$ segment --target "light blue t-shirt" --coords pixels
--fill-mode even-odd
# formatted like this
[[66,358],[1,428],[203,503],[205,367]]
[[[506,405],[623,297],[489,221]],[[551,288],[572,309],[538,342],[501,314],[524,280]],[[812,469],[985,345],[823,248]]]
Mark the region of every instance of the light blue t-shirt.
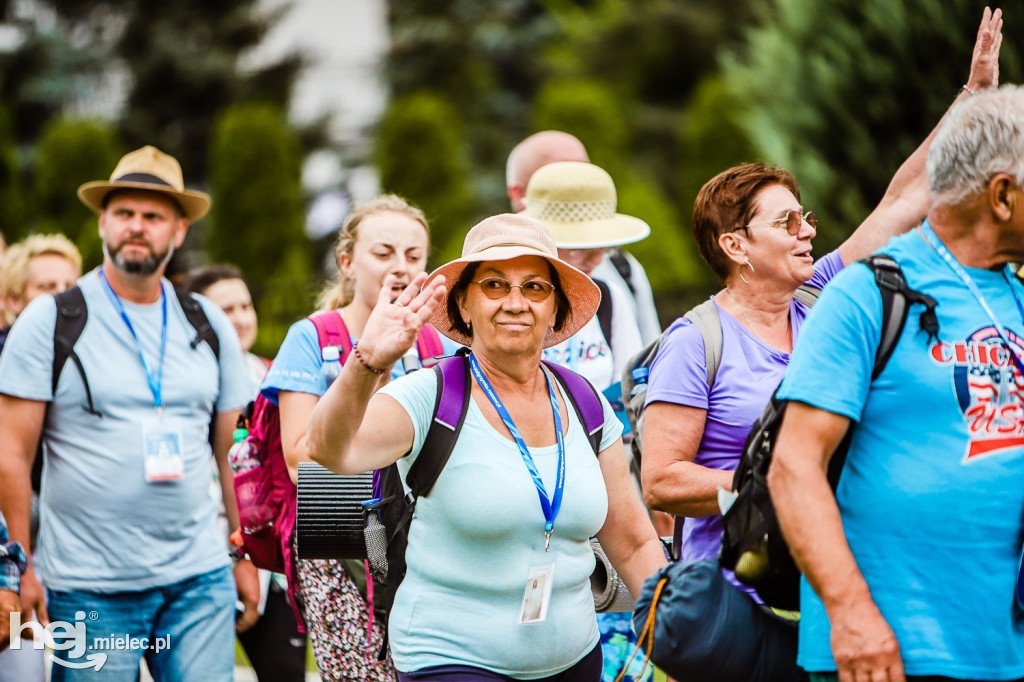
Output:
[[[217,335],[220,347],[220,366],[208,344],[190,345],[196,335],[166,280],[163,284],[167,300],[168,328],[162,383],[164,424],[180,426],[185,475],[179,481],[146,482],[142,440],[144,424],[157,422],[155,403],[139,354],[139,346],[104,291],[95,270],[78,280],[88,308],[88,321],[74,349],[83,364],[98,417],[88,413],[84,382],[71,359],[63,368],[55,395],[51,393],[55,304],[52,296],[41,296],[25,309],[12,329],[0,359],[0,393],[37,401],[52,401],[43,435],[45,463],[41,492],[41,518],[37,556],[43,581],[50,589],[113,592],[139,590],[168,585],[229,564],[217,521],[217,508],[209,494],[210,464],[209,426],[213,413],[240,409],[249,399],[250,387],[236,333],[220,308],[197,296]],[[152,369],[158,367],[162,322],[162,303],[143,305],[122,302]]]
[[[1014,588],[1024,531],[1024,383],[982,307],[918,231],[892,239],[882,251],[899,261],[910,286],[938,300],[939,341],[930,340],[919,329],[920,304],[912,305],[903,334],[886,368],[873,384],[870,379],[881,328],[881,299],[870,270],[861,264],[852,266],[832,280],[806,321],[779,394],[858,421],[836,493],[846,537],[878,607],[897,636],[907,675],[1003,680],[1024,677],[1024,615],[1014,604]],[[1024,359],[1024,322],[1013,293],[1024,299],[1024,287],[1001,271],[967,269],[1019,354]],[[829,622],[823,605],[805,581],[802,586],[799,665],[810,671],[836,670],[831,654]]]
[[[291,326],[265,379],[261,388],[262,396],[277,405],[279,391],[289,391],[306,393],[321,396],[326,392],[328,385],[327,379],[321,373],[323,362],[319,340],[315,325],[307,318],[303,318]],[[453,356],[460,346],[441,334],[441,341],[445,356]],[[393,379],[405,374],[403,362],[399,361],[394,365],[391,375]],[[422,366],[418,355],[413,359],[418,368]],[[358,340],[350,335],[350,339],[353,344]]]
[[[514,440],[490,426],[474,399],[470,401],[467,416],[453,452],[430,494],[418,500],[406,555],[408,571],[398,591],[388,622],[395,667],[406,673],[437,665],[472,665],[524,680],[555,675],[579,661],[597,644],[599,636],[589,578],[595,566],[589,539],[601,529],[607,513],[608,499],[599,463],[563,390],[568,412],[565,486],[561,510],[556,519],[549,552],[544,551],[544,518],[536,488]],[[416,432],[410,455],[397,460],[403,480],[420,451],[432,419],[437,385],[436,372],[416,372],[381,389],[407,410]],[[517,623],[531,565],[556,562],[550,606],[544,623]],[[550,497],[556,480],[557,445],[529,449]],[[604,450],[620,437],[621,425],[603,396],[604,426],[600,448]]]

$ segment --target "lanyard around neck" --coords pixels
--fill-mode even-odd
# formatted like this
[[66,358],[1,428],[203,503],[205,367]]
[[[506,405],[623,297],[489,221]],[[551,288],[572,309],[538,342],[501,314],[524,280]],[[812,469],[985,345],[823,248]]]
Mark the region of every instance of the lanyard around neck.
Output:
[[472,373],[503,421],[515,441],[536,488],[545,520],[545,552],[549,549],[554,523],[560,509],[564,489],[565,475],[565,450],[561,419],[554,390],[552,377],[544,370],[554,417],[558,455],[558,466],[554,496],[549,500],[542,479],[530,453],[511,417],[482,371],[474,355],[470,354],[469,358]]
[[[1008,340],[1008,336],[1003,326],[997,318],[981,292],[966,270],[942,242],[926,219],[920,227],[921,234],[929,245],[934,249],[968,289],[991,320],[996,330],[1011,356],[1019,371],[1024,375],[1024,365]],[[1009,265],[1005,265],[1002,273],[1013,296],[1024,323],[1024,307],[1010,279]]]
[[141,343],[121,301],[112,288],[101,267],[99,271],[99,276],[109,300],[127,327],[137,345],[140,359],[147,377],[148,384],[154,399],[154,403],[158,412],[162,413],[163,406],[162,397],[162,377],[167,340],[167,297],[161,281],[162,320],[160,354],[158,367],[155,376],[146,360]]

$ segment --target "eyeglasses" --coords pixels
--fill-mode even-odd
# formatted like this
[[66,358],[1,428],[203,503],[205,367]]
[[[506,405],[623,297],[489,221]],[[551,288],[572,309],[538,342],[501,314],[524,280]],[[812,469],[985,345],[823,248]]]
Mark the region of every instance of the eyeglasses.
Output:
[[795,210],[791,210],[784,217],[773,220],[761,221],[737,227],[733,231],[741,229],[745,229],[758,224],[774,224],[784,222],[787,231],[790,235],[795,236],[799,233],[803,221],[806,221],[813,228],[817,229],[817,219],[814,212],[807,212],[801,216],[800,212]]
[[520,285],[514,285],[505,279],[497,277],[491,277],[471,282],[479,286],[486,297],[495,300],[502,299],[509,295],[512,288],[519,288],[522,295],[527,299],[534,302],[539,302],[548,298],[554,290],[554,285],[546,281],[538,279],[530,280]]

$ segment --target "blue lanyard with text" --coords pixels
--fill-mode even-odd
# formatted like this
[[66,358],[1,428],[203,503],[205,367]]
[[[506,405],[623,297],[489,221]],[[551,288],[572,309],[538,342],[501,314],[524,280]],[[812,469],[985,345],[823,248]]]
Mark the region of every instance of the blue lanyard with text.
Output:
[[554,391],[552,378],[544,371],[548,386],[555,424],[558,455],[558,467],[554,494],[551,500],[548,499],[545,487],[532,457],[516,426],[487,379],[481,370],[475,356],[470,354],[470,367],[473,375],[493,405],[515,441],[537,490],[545,520],[545,551],[549,550],[550,542],[555,520],[559,512],[562,500],[565,478],[565,449],[560,415]]
[[[1011,346],[1004,328],[997,318],[980,291],[967,272],[937,236],[927,220],[925,220],[920,227],[921,232],[926,241],[933,247],[973,295],[991,320],[996,330],[1010,354],[1020,372],[1024,376],[1024,365]],[[1003,267],[1003,273],[1021,315],[1022,321],[1024,323],[1024,306],[1017,294],[1007,273],[1009,265]]]
[[162,414],[162,376],[167,340],[167,297],[161,282],[162,321],[160,354],[159,365],[155,377],[146,361],[141,343],[127,314],[122,303],[110,285],[101,267],[99,271],[99,276],[104,286],[105,291],[113,306],[118,313],[136,342],[141,360],[154,401],[157,412]]

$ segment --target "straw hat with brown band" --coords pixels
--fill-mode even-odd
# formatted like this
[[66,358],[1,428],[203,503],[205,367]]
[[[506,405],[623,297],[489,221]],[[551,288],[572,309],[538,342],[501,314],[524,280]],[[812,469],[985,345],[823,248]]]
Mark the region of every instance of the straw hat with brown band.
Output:
[[[586,274],[558,258],[556,243],[549,230],[538,221],[516,214],[502,214],[487,218],[472,228],[465,237],[462,257],[437,268],[427,279],[428,283],[439,275],[444,275],[449,295],[465,269],[471,263],[502,261],[529,255],[546,259],[557,273],[560,287],[570,302],[570,314],[561,330],[549,330],[544,340],[544,348],[555,345],[568,338],[585,325],[595,314],[601,299],[600,290]],[[446,300],[437,309],[430,321],[437,330],[458,343],[468,346],[472,345],[472,338],[452,329],[453,325]]]
[[185,189],[180,165],[175,158],[152,146],[145,146],[122,157],[108,181],[97,181],[86,183],[78,188],[78,196],[84,204],[97,213],[101,212],[107,196],[111,191],[122,189],[134,189],[152,191],[168,195],[180,205],[187,219],[191,222],[198,220],[208,212],[211,202],[210,196],[202,192]]
[[529,180],[524,199],[525,208],[520,214],[540,221],[551,231],[560,249],[592,249],[618,246],[642,240],[650,234],[650,228],[646,222],[637,218],[617,213],[617,195],[613,180],[607,172],[594,164],[579,162],[556,162],[540,167]]

